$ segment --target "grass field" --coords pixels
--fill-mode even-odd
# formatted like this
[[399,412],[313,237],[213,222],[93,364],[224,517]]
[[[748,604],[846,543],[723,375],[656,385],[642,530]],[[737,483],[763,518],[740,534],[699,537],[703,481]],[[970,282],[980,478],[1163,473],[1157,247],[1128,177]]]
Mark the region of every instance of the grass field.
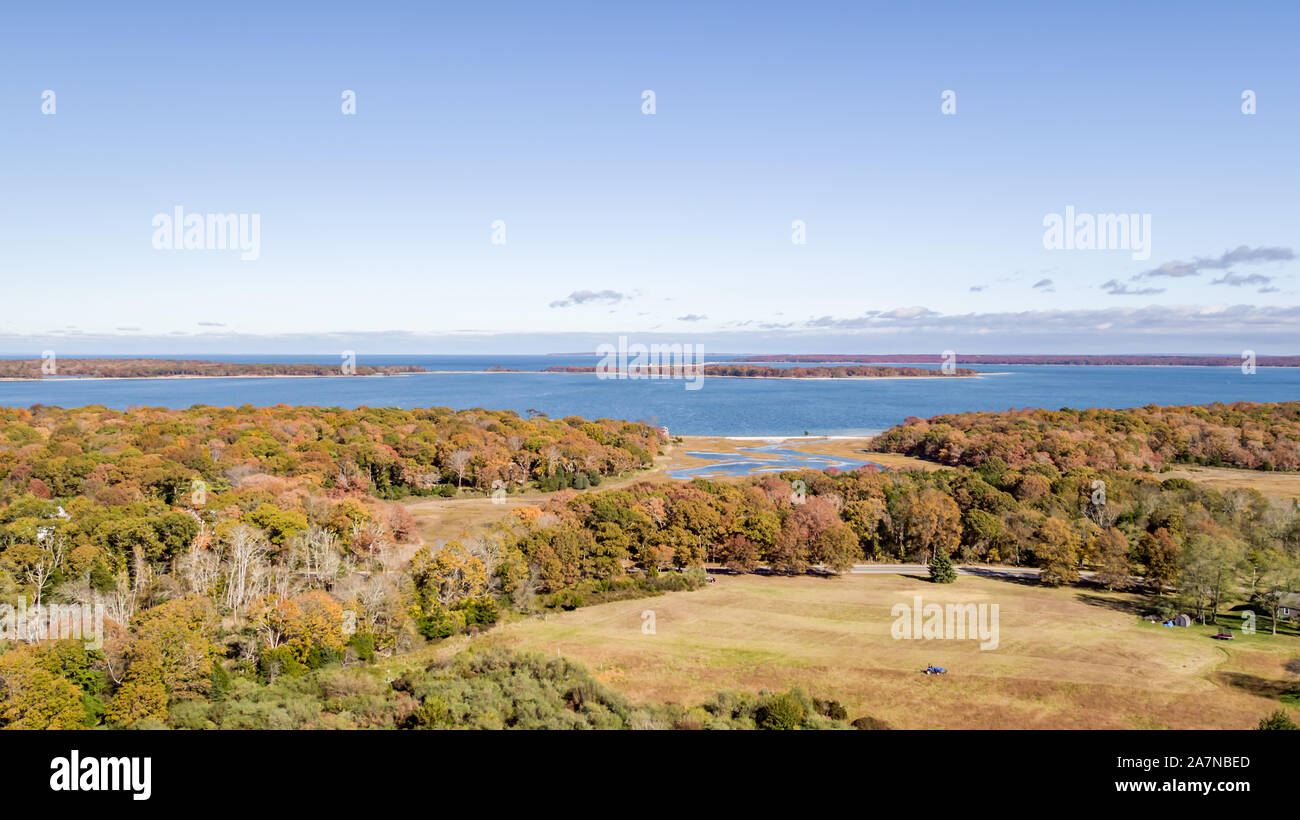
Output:
[[[702,590],[600,605],[506,625],[473,641],[538,649],[584,661],[602,680],[633,698],[697,703],[719,689],[804,688],[816,696],[843,701],[852,719],[869,714],[900,728],[1252,728],[1262,716],[1279,707],[1281,694],[1300,689],[1300,637],[1257,634],[1222,643],[1211,638],[1214,627],[1177,629],[1141,622],[1136,613],[1141,601],[1130,595],[967,577],[949,586],[901,576],[871,575],[832,579],[728,576]],[[892,639],[890,607],[921,594],[926,603],[998,603],[1000,646],[983,652],[976,641]],[[655,634],[642,633],[642,612],[654,611]],[[941,678],[919,674],[929,662],[949,669]]]
[[1276,501],[1289,502],[1300,497],[1300,473],[1288,472],[1268,472],[1238,469],[1194,466],[1182,466],[1157,475],[1162,479],[1173,477],[1185,478],[1198,484],[1220,490],[1253,489]]

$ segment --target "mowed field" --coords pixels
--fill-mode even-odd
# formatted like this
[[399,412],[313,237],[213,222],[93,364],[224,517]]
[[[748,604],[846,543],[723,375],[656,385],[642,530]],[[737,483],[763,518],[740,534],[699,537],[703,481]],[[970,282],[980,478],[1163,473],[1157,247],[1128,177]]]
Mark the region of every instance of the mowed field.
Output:
[[1256,490],[1275,501],[1289,502],[1300,497],[1300,473],[1290,472],[1268,472],[1238,469],[1194,466],[1182,466],[1157,475],[1162,479],[1174,477],[1189,479],[1195,483],[1222,491],[1233,490]]
[[[1073,588],[1054,589],[1010,581],[965,577],[950,585],[934,585],[923,579],[886,574],[832,578],[725,576],[701,590],[594,606],[505,625],[472,641],[535,649],[583,661],[602,680],[635,700],[649,699],[698,704],[718,690],[802,687],[815,696],[842,701],[852,719],[869,714],[897,728],[1253,728],[1260,718],[1278,707],[1280,694],[1300,689],[1300,637],[1240,636],[1231,643],[1212,639],[1213,627],[1169,628],[1139,621],[1134,596]],[[890,635],[891,608],[920,594],[925,603],[999,604],[999,647],[983,652],[974,640],[895,640]],[[920,674],[929,662],[950,670],[946,677]],[[643,611],[654,612],[655,634],[643,633]]]

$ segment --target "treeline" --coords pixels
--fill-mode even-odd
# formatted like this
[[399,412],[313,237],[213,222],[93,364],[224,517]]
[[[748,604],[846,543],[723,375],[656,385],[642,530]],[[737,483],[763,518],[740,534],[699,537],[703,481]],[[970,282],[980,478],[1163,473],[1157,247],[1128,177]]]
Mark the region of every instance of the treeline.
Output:
[[[954,376],[978,376],[978,371],[962,367],[949,372],[925,368],[874,366],[832,367],[767,367],[737,364],[708,364],[703,366],[693,365],[654,365],[630,366],[627,373],[644,377],[683,377],[697,374],[701,368],[706,376],[741,378],[874,378]],[[549,366],[542,372],[583,373],[594,373],[599,369],[594,366]]]
[[976,466],[995,458],[1012,467],[1047,461],[1063,470],[1085,467],[1159,470],[1177,462],[1258,470],[1300,470],[1300,402],[1262,404],[1242,402],[1197,406],[1151,406],[1121,410],[1033,409],[942,415],[927,420],[911,417],[874,439],[870,448],[879,452],[895,452],[952,465]]
[[123,413],[96,406],[68,410],[39,406],[28,409],[0,409],[0,505],[26,491],[39,498],[87,496],[106,506],[119,506],[153,497],[172,505],[199,487],[218,493],[262,476],[293,478],[326,490],[357,491],[391,499],[412,495],[454,495],[460,487],[511,492],[534,482],[556,488],[596,483],[604,476],[623,473],[651,464],[659,445],[657,432],[643,424],[609,420],[522,418],[510,411],[430,409],[281,407],[268,408],[195,406],[183,411],[140,407]]
[[[1125,366],[1216,366],[1239,367],[1243,362],[1242,355],[1210,356],[1159,355],[1108,355],[1080,354],[1044,355],[960,354],[960,361],[973,364],[1052,365]],[[894,362],[939,363],[945,360],[941,354],[781,354],[748,356],[733,360],[740,362]],[[1253,360],[1257,366],[1292,367],[1300,366],[1300,356],[1258,356]]]
[[48,363],[42,360],[0,360],[0,378],[21,379],[66,378],[153,378],[176,377],[229,377],[381,375],[386,376],[425,371],[422,366],[397,366],[353,365],[345,371],[341,365],[305,364],[233,363],[192,360],[150,359],[125,358],[121,359],[60,359]]
[[797,573],[816,567],[842,571],[858,560],[927,561],[940,550],[963,561],[1043,567],[1049,582],[1073,581],[1084,568],[1102,573],[1108,586],[1127,586],[1135,578],[1156,593],[1173,584],[1178,554],[1190,542],[1237,543],[1245,556],[1300,559],[1300,516],[1293,510],[1278,510],[1256,491],[1217,492],[1178,478],[1164,480],[1134,471],[1060,470],[1047,463],[1015,469],[992,459],[977,469],[889,472],[862,469],[848,473],[790,472],[734,484],[698,479],[688,484],[641,483],[625,489],[591,494],[556,494],[542,507],[522,507],[514,512],[526,528],[506,548],[519,550],[537,568],[540,591],[561,590],[586,581],[618,578],[622,565],[651,570],[716,562],[744,572],[763,566],[775,571]]
[[956,368],[950,371],[942,371],[930,368],[870,366],[770,367],[736,364],[712,364],[705,367],[706,375],[728,377],[795,378],[883,378],[951,376],[977,376],[979,371],[966,368]]
[[1111,589],[1139,589],[1154,597],[1156,608],[1179,607],[1213,621],[1227,600],[1248,600],[1269,615],[1274,629],[1286,595],[1300,591],[1300,510],[1275,506],[1257,491],[1216,491],[1179,478],[1164,479],[1132,470],[1059,469],[1045,462],[1014,468],[992,458],[977,468],[883,473],[866,468],[847,473],[793,472],[730,483],[696,480],[688,484],[640,483],[624,489],[589,494],[557,493],[541,506],[516,508],[512,524],[478,540],[472,550],[457,543],[417,558],[413,566],[422,630],[427,636],[446,634],[474,621],[466,604],[496,590],[516,608],[574,606],[647,591],[690,587],[697,580],[690,569],[709,562],[746,572],[764,568],[777,573],[838,572],[859,561],[928,562],[940,553],[964,562],[1037,567],[1045,585],[1073,584],[1089,571],[1094,582]]

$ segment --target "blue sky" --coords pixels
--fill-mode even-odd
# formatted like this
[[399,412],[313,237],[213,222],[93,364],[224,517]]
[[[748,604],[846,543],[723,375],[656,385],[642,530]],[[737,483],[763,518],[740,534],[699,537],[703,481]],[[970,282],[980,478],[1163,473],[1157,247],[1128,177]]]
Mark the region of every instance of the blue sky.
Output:
[[[17,354],[52,346],[72,352],[332,352],[345,344],[381,352],[570,351],[619,336],[707,342],[713,351],[1226,352],[1297,353],[1297,156],[1300,95],[1295,4],[1043,4],[693,3],[316,4],[296,10],[249,2],[207,7],[49,3],[8,10],[0,39],[0,267],[8,309],[0,313],[0,351]],[[154,249],[152,218],[179,205],[188,212],[259,214],[260,258],[243,262],[236,251]],[[1120,250],[1046,250],[1042,220],[1071,206],[1080,213],[1150,214],[1151,258]],[[356,91],[356,115],[340,113],[343,90]],[[940,94],[956,91],[956,115],[942,115]],[[1242,90],[1255,91],[1257,114],[1242,114]],[[792,221],[806,223],[807,244],[791,243]],[[506,244],[491,243],[493,220],[505,221]],[[56,113],[41,113],[43,90],[56,92]],[[655,91],[655,114],[641,113],[645,89]]]

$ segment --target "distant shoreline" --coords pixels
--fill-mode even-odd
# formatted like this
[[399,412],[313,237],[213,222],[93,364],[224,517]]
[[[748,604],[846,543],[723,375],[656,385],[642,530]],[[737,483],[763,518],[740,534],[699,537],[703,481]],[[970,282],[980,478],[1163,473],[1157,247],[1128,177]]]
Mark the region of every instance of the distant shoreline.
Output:
[[56,357],[51,353],[39,359],[0,359],[0,381],[39,381],[109,379],[251,378],[361,376],[385,376],[424,371],[420,365],[357,365],[353,356],[350,360],[346,357],[337,365],[299,363],[285,364],[182,359],[118,358],[87,359],[72,357]]
[[[110,375],[28,376],[0,376],[0,382],[39,382],[126,381],[224,379],[302,379],[377,378],[430,375],[523,375],[527,374],[589,376],[594,375],[595,367],[564,369],[523,369],[494,367],[483,369],[419,370],[358,373],[348,375],[338,372],[311,373],[179,374],[126,376]],[[959,379],[1014,375],[1017,371],[978,371],[962,368],[962,372],[952,374],[872,375],[787,375],[765,374],[746,375],[705,372],[701,377],[694,374],[654,375],[639,373],[630,379],[623,372],[611,380],[730,379],[747,379],[789,381],[867,381]],[[1185,362],[1105,362],[1001,362],[1007,366],[1030,367],[1108,367],[1176,369],[1180,368],[1239,369],[1240,362],[1210,363],[1202,360]],[[1286,370],[1295,366],[1268,361],[1271,357],[1258,357],[1256,368]],[[704,363],[706,367],[723,367],[762,363],[758,361],[742,359]],[[794,364],[811,360],[801,357],[789,358],[769,357],[767,361]],[[958,360],[963,365],[996,363],[975,361],[976,356]],[[913,364],[936,364],[918,356],[910,358]],[[861,357],[854,361],[882,361],[874,357]],[[818,361],[835,362],[834,356]],[[397,368],[401,365],[386,365],[382,368]],[[902,365],[903,361],[895,359],[895,364]],[[869,365],[887,367],[892,365]]]
[[62,377],[58,376],[48,377],[0,377],[0,382],[41,382],[116,381],[169,380],[209,380],[232,379],[307,379],[320,378],[325,379],[348,378],[388,378],[396,376],[423,375],[422,371],[413,373],[335,375],[315,374],[256,374],[234,375],[195,375],[187,374],[144,376],[74,376]]
[[[307,374],[192,375],[188,374],[149,376],[0,377],[0,382],[39,382],[118,381],[236,379],[322,379],[383,378],[432,375],[537,375],[560,376],[592,376],[595,372],[576,372],[529,370],[428,370],[398,373],[342,375]],[[1008,375],[1004,373],[983,372],[976,375],[886,376],[803,377],[715,375],[707,373],[700,378],[716,379],[761,379],[781,381],[820,381],[965,379],[991,375]],[[631,380],[671,380],[668,376],[639,376]],[[680,376],[671,378],[683,380]]]
[[[958,365],[1082,366],[1119,367],[1137,366],[1182,367],[1240,367],[1245,364],[1261,367],[1300,367],[1300,355],[1257,355],[1247,350],[1249,358],[1241,354],[1224,355],[1220,354],[1023,354],[953,354],[949,360]],[[774,354],[750,355],[730,360],[728,364],[811,364],[832,365],[849,363],[891,365],[945,363],[945,358],[939,355],[914,353],[910,354]]]

